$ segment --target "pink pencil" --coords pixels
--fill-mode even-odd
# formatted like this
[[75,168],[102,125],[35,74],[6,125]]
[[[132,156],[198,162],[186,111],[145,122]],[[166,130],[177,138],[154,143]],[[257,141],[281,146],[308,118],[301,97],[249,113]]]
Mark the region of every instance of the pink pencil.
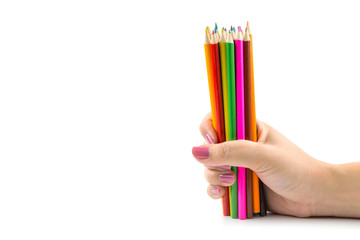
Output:
[[[244,140],[245,138],[245,117],[244,94],[244,70],[243,47],[243,35],[240,27],[238,27],[239,32],[238,30],[235,41],[235,63],[236,85],[236,98],[237,130],[237,139]],[[246,219],[246,179],[245,168],[241,167],[238,167],[238,215],[239,219]]]

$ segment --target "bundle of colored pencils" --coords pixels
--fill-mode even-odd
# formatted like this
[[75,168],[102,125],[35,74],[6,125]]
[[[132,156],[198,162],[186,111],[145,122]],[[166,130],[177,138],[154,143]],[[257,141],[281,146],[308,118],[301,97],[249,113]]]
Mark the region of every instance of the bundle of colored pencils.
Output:
[[[244,140],[257,141],[254,83],[253,52],[252,36],[248,22],[244,34],[241,28],[231,27],[228,32],[225,27],[220,32],[216,24],[212,32],[208,26],[205,32],[205,45],[204,43],[212,116],[214,129],[216,130],[219,143],[226,141],[239,140]],[[266,216],[265,202],[263,190],[263,184],[254,172],[249,169],[241,167],[230,167],[236,176],[236,180],[234,184],[226,189],[225,194],[222,199],[223,215],[241,219],[253,218],[253,216]]]

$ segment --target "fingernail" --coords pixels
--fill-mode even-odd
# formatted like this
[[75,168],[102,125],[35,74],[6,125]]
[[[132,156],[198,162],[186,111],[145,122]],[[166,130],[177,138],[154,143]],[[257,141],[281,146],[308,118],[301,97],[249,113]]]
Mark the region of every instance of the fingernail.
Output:
[[196,158],[202,159],[206,159],[209,158],[209,148],[207,147],[193,147],[192,152],[193,156]]
[[215,167],[221,169],[226,170],[230,170],[231,168],[231,166],[227,165],[223,165]]
[[221,174],[219,177],[219,180],[224,183],[230,183],[234,182],[234,174],[230,173],[223,173],[225,174]]
[[205,134],[205,137],[204,137],[207,143],[210,144],[214,144],[214,141],[209,134]]
[[220,194],[220,190],[218,186],[214,186],[212,189],[212,193],[215,195],[219,195]]

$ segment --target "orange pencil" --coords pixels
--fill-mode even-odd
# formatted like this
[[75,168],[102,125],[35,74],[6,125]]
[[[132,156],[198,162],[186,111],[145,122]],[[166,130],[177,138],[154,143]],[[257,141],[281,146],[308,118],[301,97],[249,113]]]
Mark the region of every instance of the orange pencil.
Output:
[[[249,123],[251,127],[251,131],[249,134],[249,140],[256,142],[257,142],[257,136],[256,121],[255,102],[254,81],[254,75],[253,54],[253,44],[252,35],[250,31],[249,24],[247,21],[247,25],[246,30],[248,33],[250,38],[251,66],[251,82],[249,87],[251,88],[250,96],[251,106],[250,112],[251,116],[250,115],[251,122]],[[260,199],[259,184],[259,180],[255,172],[252,173],[253,183],[253,212],[256,214],[260,214]]]
[[[263,183],[259,179],[255,172],[253,172],[253,202],[254,213],[256,214],[260,214],[260,216],[266,216],[265,202],[263,190]],[[254,123],[252,123],[251,141],[257,141],[256,117],[255,106],[255,102],[254,81],[254,74],[253,53],[253,40],[248,21],[247,23],[247,27],[246,27],[248,31],[250,39],[251,59],[251,77],[252,87],[251,96],[253,104],[253,110],[252,115],[253,113],[252,119],[256,119]]]
[[205,52],[206,64],[208,80],[209,91],[211,108],[212,117],[212,121],[214,129],[217,130],[216,125],[217,127],[216,119],[215,100],[214,85],[213,72],[213,68],[211,52],[211,44],[209,28],[207,26],[205,33],[205,41],[204,46]]
[[[220,61],[219,63],[219,47],[214,35],[211,36],[210,30],[207,26],[205,36],[205,44],[204,44],[206,63],[210,98],[212,118],[212,123],[214,128],[218,135],[219,143],[225,141],[224,124],[223,117],[223,108],[221,88]],[[229,194],[228,186],[225,190],[225,193],[222,199],[223,216],[230,216]]]

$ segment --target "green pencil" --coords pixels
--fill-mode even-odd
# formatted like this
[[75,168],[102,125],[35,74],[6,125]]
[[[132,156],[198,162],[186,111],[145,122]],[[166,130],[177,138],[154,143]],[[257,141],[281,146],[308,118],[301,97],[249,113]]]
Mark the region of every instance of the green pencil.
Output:
[[[226,35],[226,30],[223,29],[222,32],[219,44],[220,52],[220,61],[222,84],[223,105],[224,111],[224,118],[225,136],[225,140],[229,142],[229,112],[228,97],[228,93],[227,70],[227,66],[226,61],[227,63]],[[230,189],[231,188],[227,187],[225,193],[229,195],[229,203],[228,203],[230,211],[230,216],[231,214],[231,198]]]
[[[226,44],[226,54],[227,62],[226,60],[227,68],[227,92],[228,102],[229,124],[229,141],[235,140],[237,139],[236,132],[236,99],[235,76],[235,65],[234,48],[234,44],[231,32],[230,32],[227,39]],[[237,167],[231,167],[232,171],[234,171],[236,178],[235,182],[230,188],[230,213],[231,217],[235,219],[238,218],[238,178],[237,180],[238,171]]]

